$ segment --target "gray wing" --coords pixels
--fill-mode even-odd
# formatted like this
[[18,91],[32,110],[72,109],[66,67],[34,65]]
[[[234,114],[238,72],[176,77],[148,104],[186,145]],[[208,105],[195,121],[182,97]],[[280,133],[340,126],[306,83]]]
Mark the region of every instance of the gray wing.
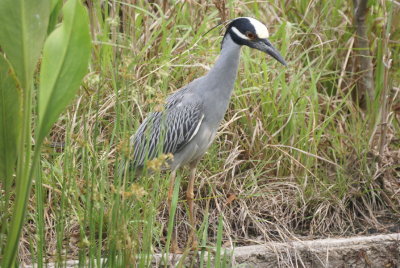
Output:
[[188,104],[184,104],[179,101],[180,97],[174,95],[167,99],[166,109],[162,112],[155,112],[150,114],[143,122],[132,139],[132,141],[134,148],[134,166],[138,167],[142,166],[146,160],[150,160],[156,157],[161,153],[165,154],[170,153],[174,154],[178,152],[191,140],[198,130],[204,116],[201,109],[202,105],[201,102],[196,102]]

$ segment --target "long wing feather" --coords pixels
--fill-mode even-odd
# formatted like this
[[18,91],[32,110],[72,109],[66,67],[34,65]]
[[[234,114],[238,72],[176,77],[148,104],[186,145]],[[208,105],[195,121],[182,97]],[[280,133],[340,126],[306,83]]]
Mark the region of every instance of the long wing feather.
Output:
[[161,153],[170,153],[174,154],[180,151],[194,136],[198,130],[204,116],[201,109],[202,105],[201,102],[182,103],[181,100],[184,92],[180,91],[172,95],[167,100],[166,109],[162,112],[155,112],[150,114],[143,122],[132,139],[134,150],[134,166],[141,167],[145,161],[155,158]]

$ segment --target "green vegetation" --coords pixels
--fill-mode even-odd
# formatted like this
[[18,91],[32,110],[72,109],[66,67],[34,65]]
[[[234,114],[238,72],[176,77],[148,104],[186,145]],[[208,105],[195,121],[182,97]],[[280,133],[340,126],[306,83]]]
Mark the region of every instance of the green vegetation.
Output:
[[[50,2],[42,1],[3,1],[0,6],[1,11],[0,15],[3,27],[0,33],[0,44],[5,53],[0,55],[0,71],[2,80],[1,89],[1,124],[0,149],[2,164],[0,172],[1,183],[4,187],[1,201],[1,235],[0,239],[1,267],[11,267],[15,265],[15,258],[18,248],[32,181],[36,176],[36,183],[41,185],[40,163],[41,147],[45,138],[60,114],[72,99],[79,88],[81,82],[87,71],[90,53],[90,39],[87,12],[79,1],[71,0],[65,3],[63,10],[63,23],[46,38],[49,16],[55,5],[50,6]],[[38,240],[43,243],[44,226],[42,213],[43,209],[43,203],[38,201],[38,232],[43,235]],[[34,79],[33,75],[42,49],[43,49],[39,83],[38,87],[33,85]],[[35,127],[34,149],[31,157],[31,150],[32,122]],[[36,95],[38,99],[32,110],[32,99]],[[42,244],[37,256],[42,256]],[[36,196],[40,198],[42,194],[40,189]],[[15,200],[10,211],[9,206],[13,199]],[[15,179],[13,174],[15,170]]]
[[[217,8],[211,1],[111,1],[108,6],[99,1],[87,1],[90,23],[84,23],[83,13],[72,19],[61,2],[54,0],[50,9],[22,6],[20,10],[43,11],[43,28],[38,32],[22,31],[18,41],[8,47],[5,35],[0,35],[1,56],[0,61],[0,111],[9,117],[0,117],[0,211],[1,215],[0,260],[12,261],[12,255],[4,254],[15,247],[5,245],[6,233],[18,232],[17,225],[9,225],[8,219],[17,210],[24,215],[21,206],[27,206],[26,219],[19,247],[19,260],[28,263],[59,262],[61,267],[69,258],[100,267],[102,257],[109,267],[148,266],[151,260],[149,253],[168,253],[173,222],[167,211],[168,173],[158,172],[139,178],[128,167],[131,151],[129,138],[149,111],[160,108],[165,97],[207,71],[218,55],[223,26],[207,32],[220,22],[221,17],[251,16],[265,22],[271,33],[271,40],[288,62],[287,69],[260,52],[244,48],[235,92],[225,121],[215,142],[199,166],[196,187],[197,225],[201,257],[208,251],[215,259],[201,259],[202,266],[225,267],[228,258],[220,248],[268,241],[376,232],[388,232],[400,224],[399,160],[400,120],[399,110],[400,58],[400,29],[399,6],[395,1],[370,0],[366,24],[374,68],[375,96],[365,109],[359,108],[354,88],[361,74],[356,71],[352,1],[309,1],[303,0],[229,1]],[[184,246],[189,229],[184,191],[187,171],[178,172],[173,202],[180,243]],[[84,55],[86,37],[80,36],[77,45],[65,33],[84,34],[85,25],[90,27],[92,50],[89,71],[76,95],[74,91],[86,70]],[[59,57],[64,57],[68,69],[59,76]],[[33,186],[26,204],[24,195],[28,190],[33,177]],[[186,261],[194,264],[198,260],[185,252]],[[25,113],[9,103],[19,103],[26,108]],[[65,112],[61,113],[74,95],[76,98]],[[15,86],[27,93],[16,96]],[[0,14],[0,25],[7,25],[3,18],[7,14]],[[31,155],[31,133],[35,140]],[[77,1],[69,0],[64,6],[73,3],[78,7]],[[30,52],[22,59],[23,54],[16,50]],[[58,118],[49,135],[48,130]],[[32,1],[18,1],[25,5]],[[41,63],[36,70],[38,57]]]

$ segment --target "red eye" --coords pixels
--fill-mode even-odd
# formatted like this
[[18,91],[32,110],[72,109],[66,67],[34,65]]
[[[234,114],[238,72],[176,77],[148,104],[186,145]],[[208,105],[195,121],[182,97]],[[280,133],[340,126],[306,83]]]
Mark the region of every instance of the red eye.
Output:
[[250,32],[246,32],[246,36],[250,39],[252,40],[256,38],[256,35],[254,33]]

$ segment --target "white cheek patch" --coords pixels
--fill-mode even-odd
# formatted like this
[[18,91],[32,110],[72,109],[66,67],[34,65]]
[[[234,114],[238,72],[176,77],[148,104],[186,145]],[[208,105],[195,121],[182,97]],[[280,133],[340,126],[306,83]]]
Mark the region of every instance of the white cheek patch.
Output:
[[232,31],[240,38],[247,40],[250,40],[247,36],[243,34],[235,27],[231,27]]
[[247,17],[246,17],[254,27],[257,35],[260,38],[264,39],[269,37],[269,32],[267,28],[264,24],[257,20],[253,18]]

